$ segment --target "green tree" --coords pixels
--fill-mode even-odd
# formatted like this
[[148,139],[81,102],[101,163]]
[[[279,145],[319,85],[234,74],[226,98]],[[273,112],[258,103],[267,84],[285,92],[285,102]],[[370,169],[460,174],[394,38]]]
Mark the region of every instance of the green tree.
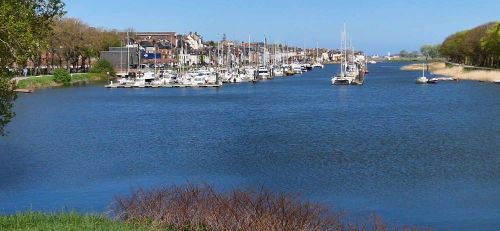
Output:
[[497,22],[496,25],[492,26],[491,27],[487,32],[485,36],[481,39],[480,44],[481,42],[481,49],[482,49],[484,53],[488,54],[487,61],[488,65],[492,67],[499,68],[500,68],[500,22]]
[[427,58],[425,59],[433,58],[437,58],[439,55],[439,45],[423,45],[420,49],[421,54],[425,56]]
[[90,70],[91,73],[105,74],[109,73],[110,75],[114,75],[115,73],[112,64],[106,60],[102,59],[98,61],[97,61]]
[[11,82],[12,72],[10,72],[4,67],[20,67],[26,64],[27,60],[40,52],[40,50],[48,43],[47,39],[51,29],[54,19],[64,14],[64,3],[60,0],[2,0],[0,3],[0,99],[0,135],[6,135],[4,128],[7,123],[13,118],[14,114],[11,109],[16,96],[13,90],[14,87]]
[[471,65],[489,67],[499,67],[499,51],[500,43],[499,38],[500,29],[499,22],[490,22],[465,31],[458,32],[446,38],[444,42],[440,45],[439,51],[442,56],[453,62]]
[[60,68],[58,68],[53,71],[53,77],[55,82],[57,83],[61,83],[65,86],[68,86],[71,82],[71,75],[66,69]]

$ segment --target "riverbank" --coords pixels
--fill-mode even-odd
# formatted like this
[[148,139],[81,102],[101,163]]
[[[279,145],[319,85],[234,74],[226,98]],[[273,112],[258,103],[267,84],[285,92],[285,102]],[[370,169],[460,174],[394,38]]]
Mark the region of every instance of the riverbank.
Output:
[[[485,70],[473,69],[461,66],[456,66],[448,65],[443,62],[432,62],[427,65],[429,65],[429,69],[433,75],[439,75],[448,76],[456,80],[470,80],[490,82],[496,82],[500,81],[500,70]],[[422,71],[422,63],[414,63],[401,67],[401,70],[406,71]]]
[[[210,230],[241,230],[245,231],[300,230],[375,230],[379,231],[392,230],[403,230],[386,224],[375,214],[355,222],[345,216],[345,211],[334,211],[323,205],[301,200],[299,197],[284,193],[273,193],[264,189],[254,190],[234,190],[227,192],[220,192],[209,186],[188,185],[174,186],[151,191],[137,190],[127,197],[116,197],[108,215],[80,214],[74,212],[49,214],[37,212],[29,212],[0,216],[0,230],[132,230],[162,230],[169,231],[182,230],[187,231]],[[416,230],[414,226],[410,229]]]
[[[57,83],[54,79],[53,75],[47,75],[43,76],[36,76],[25,78],[18,80],[16,85],[18,89],[32,89],[52,87],[56,87],[64,85],[61,83]],[[91,82],[95,82],[107,80],[106,74],[92,73],[76,73],[71,75],[71,80],[70,84],[74,84]]]

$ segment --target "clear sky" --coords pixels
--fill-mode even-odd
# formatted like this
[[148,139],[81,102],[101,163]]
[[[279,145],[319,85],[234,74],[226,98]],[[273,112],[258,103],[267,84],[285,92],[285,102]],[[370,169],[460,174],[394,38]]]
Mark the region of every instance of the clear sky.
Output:
[[253,40],[264,41],[264,33],[269,42],[282,42],[297,46],[316,47],[317,42],[320,47],[333,48],[339,47],[340,30],[345,22],[356,49],[363,50],[370,54],[398,53],[402,49],[409,51],[418,50],[421,44],[438,44],[449,35],[460,30],[467,29],[491,21],[500,20],[500,0],[374,0],[368,1],[360,0],[354,1],[320,0],[316,1],[290,0],[226,0],[180,0],[176,1],[162,0],[133,1],[123,0],[66,0],[67,16],[78,18],[92,26],[119,29],[133,28],[137,31],[174,31],[178,33],[197,32],[207,40],[221,39],[224,32],[230,40],[247,41],[250,33]]

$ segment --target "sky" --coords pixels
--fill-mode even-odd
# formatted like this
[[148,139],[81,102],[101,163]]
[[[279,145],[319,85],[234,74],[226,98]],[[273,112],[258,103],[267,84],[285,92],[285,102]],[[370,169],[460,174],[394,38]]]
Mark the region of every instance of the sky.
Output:
[[67,16],[80,19],[91,26],[122,30],[132,28],[136,31],[173,31],[179,33],[197,32],[206,40],[220,40],[225,33],[230,40],[247,41],[250,35],[252,41],[263,41],[265,36],[268,42],[278,42],[296,46],[313,48],[317,46],[332,49],[340,47],[340,32],[345,24],[356,50],[362,50],[369,54],[377,54],[398,53],[402,50],[411,51],[418,50],[422,44],[439,44],[449,35],[461,30],[468,29],[487,22],[500,20],[500,0],[494,0],[371,0],[344,1],[330,0],[307,1],[299,0],[226,0],[149,0],[145,1],[111,0],[65,0]]

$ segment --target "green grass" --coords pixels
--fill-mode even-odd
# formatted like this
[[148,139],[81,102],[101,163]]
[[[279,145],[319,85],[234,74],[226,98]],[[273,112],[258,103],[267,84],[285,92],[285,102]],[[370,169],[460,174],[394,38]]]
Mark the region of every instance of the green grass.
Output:
[[23,88],[36,87],[34,88],[41,87],[45,87],[54,86],[55,83],[53,79],[53,76],[42,76],[40,77],[33,77],[26,79],[20,80],[17,85],[18,88]]
[[129,224],[117,221],[114,221],[102,215],[83,215],[75,213],[46,214],[35,212],[28,212],[12,215],[0,216],[0,230],[10,231],[11,230],[21,231],[26,230],[34,231],[57,230],[73,230],[77,231],[82,230],[97,230],[130,231],[140,231],[159,230],[157,229],[153,229],[147,226],[138,224]]
[[[56,83],[52,75],[46,75],[44,76],[32,77],[25,79],[19,81],[17,85],[18,88],[40,88],[49,87],[60,86],[61,84]],[[73,73],[71,79],[71,83],[87,82],[96,81],[101,81],[106,79],[106,74],[86,73]]]

